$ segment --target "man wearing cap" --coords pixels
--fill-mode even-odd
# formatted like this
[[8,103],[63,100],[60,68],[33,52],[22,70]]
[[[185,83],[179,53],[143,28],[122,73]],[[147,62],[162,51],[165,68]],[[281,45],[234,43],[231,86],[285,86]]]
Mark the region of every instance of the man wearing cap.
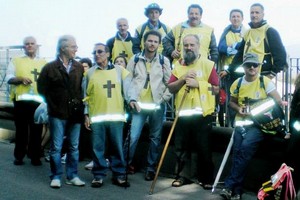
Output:
[[243,55],[247,53],[256,53],[258,57],[260,63],[263,63],[260,67],[260,73],[269,77],[270,78],[275,78],[276,74],[283,70],[286,65],[286,52],[281,40],[279,33],[272,27],[268,25],[266,20],[264,20],[264,6],[258,3],[254,3],[250,8],[250,15],[251,21],[249,24],[250,28],[245,34],[237,53],[234,58],[228,69],[224,71],[220,74],[221,78],[229,74],[233,74],[243,61]]
[[201,45],[200,52],[202,58],[208,58],[216,63],[217,63],[218,59],[218,50],[215,37],[213,28],[205,24],[201,21],[202,17],[203,10],[201,6],[197,4],[193,4],[188,7],[187,13],[188,15],[188,20],[179,24],[172,28],[172,30],[164,37],[163,42],[163,54],[175,63],[176,60],[182,58],[183,47],[183,43],[182,41],[185,36],[189,34],[194,34],[199,36]]
[[245,176],[245,171],[250,161],[257,150],[260,142],[264,140],[264,134],[253,122],[250,117],[249,109],[247,104],[252,102],[271,97],[281,105],[282,102],[279,94],[273,82],[268,77],[259,75],[259,68],[261,64],[257,55],[253,53],[248,53],[244,55],[244,61],[242,65],[243,66],[245,75],[234,82],[230,89],[231,96],[229,105],[237,114],[235,120],[234,140],[233,147],[233,155],[231,172],[225,181],[225,188],[222,190],[221,195],[225,199],[241,199],[243,181]]
[[[144,13],[147,18],[148,18],[148,21],[141,25],[137,27],[137,28],[135,32],[135,41],[133,45],[133,52],[141,52],[144,48],[144,44],[143,37],[145,33],[146,32],[150,30],[157,30],[161,35],[163,39],[167,33],[171,30],[170,27],[169,27],[160,21],[159,18],[162,13],[162,8],[156,3],[150,3],[145,9]],[[162,53],[163,48],[162,44],[160,44],[158,49],[158,53]]]

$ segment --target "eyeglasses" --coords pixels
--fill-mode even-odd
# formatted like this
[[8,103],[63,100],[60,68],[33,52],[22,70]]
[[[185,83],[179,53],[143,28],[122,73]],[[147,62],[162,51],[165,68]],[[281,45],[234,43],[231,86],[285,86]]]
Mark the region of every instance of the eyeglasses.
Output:
[[248,68],[252,68],[250,67],[256,68],[260,65],[256,63],[245,63],[244,66]]
[[101,53],[106,52],[104,51],[99,49],[92,52],[93,55],[99,54],[103,54]]

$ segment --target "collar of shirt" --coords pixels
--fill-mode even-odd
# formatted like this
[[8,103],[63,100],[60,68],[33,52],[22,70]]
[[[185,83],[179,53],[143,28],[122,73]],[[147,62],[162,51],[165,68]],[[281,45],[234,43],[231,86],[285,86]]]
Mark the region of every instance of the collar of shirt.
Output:
[[59,56],[59,60],[61,61],[63,65],[66,69],[67,73],[69,73],[72,66],[73,61],[72,60],[71,58],[68,62],[68,65],[66,66],[61,58]]
[[95,65],[96,69],[103,70],[109,70],[114,68],[114,66],[110,63],[108,63],[108,65],[102,68],[101,66],[96,63]]
[[[188,28],[192,27],[189,25],[189,21],[185,21],[187,22],[183,22],[181,26],[184,28]],[[201,21],[200,24],[195,27],[203,27],[203,23]]]
[[155,26],[151,23],[150,22],[148,19],[148,25],[149,29],[154,30],[158,30],[160,26],[160,22],[158,21],[156,26]]
[[237,33],[241,32],[242,26],[243,25],[239,26],[236,30],[232,25],[230,29],[233,33]]
[[117,35],[118,37],[121,41],[125,41],[128,37],[129,36],[128,31],[125,38],[124,39],[118,31]]

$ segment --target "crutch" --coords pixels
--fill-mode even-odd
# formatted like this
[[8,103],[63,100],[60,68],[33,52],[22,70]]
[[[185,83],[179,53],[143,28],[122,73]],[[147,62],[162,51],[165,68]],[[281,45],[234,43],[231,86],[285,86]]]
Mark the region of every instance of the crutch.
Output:
[[188,87],[186,87],[185,90],[185,92],[183,96],[178,109],[177,112],[176,116],[173,123],[168,137],[162,153],[157,169],[156,173],[150,188],[149,194],[152,195],[153,193],[154,188],[157,180],[158,175],[164,159],[165,155],[171,139],[172,137],[172,135],[179,117],[179,112],[181,109],[187,94],[188,93],[190,88]]
[[233,132],[231,136],[230,140],[225,153],[219,169],[212,188],[212,193],[213,193],[218,183],[224,168],[230,153],[233,143],[234,131]]

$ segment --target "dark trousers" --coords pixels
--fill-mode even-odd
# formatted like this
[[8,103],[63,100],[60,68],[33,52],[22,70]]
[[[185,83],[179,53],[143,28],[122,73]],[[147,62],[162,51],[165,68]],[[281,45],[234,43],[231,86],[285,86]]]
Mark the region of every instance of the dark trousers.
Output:
[[19,160],[23,160],[26,154],[33,160],[39,160],[41,153],[41,136],[43,124],[35,124],[33,116],[36,109],[40,103],[32,101],[14,101],[14,115],[16,131],[15,140],[15,144],[14,155],[15,159]]
[[213,117],[210,115],[205,117],[198,115],[200,116],[179,117],[175,130],[175,151],[177,158],[177,162],[176,173],[177,177],[184,176],[182,172],[186,172],[186,163],[189,158],[188,157],[191,151],[196,151],[197,155],[197,177],[199,181],[205,184],[211,184],[213,181],[214,166],[212,160],[211,139],[211,135],[212,123]]

